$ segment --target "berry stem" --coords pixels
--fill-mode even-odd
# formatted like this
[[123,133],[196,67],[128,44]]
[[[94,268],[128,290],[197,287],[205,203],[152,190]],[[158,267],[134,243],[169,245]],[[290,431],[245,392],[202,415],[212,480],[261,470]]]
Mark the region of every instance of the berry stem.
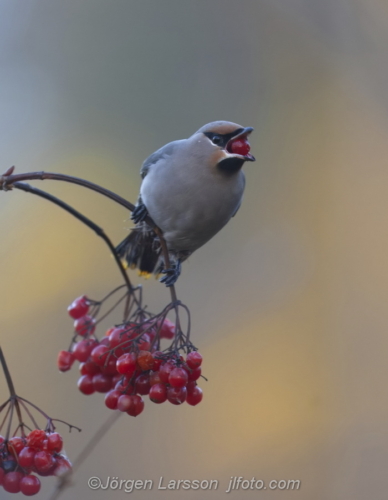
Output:
[[10,394],[11,398],[15,398],[16,397],[16,393],[15,391],[13,382],[6,362],[2,348],[0,346],[0,361],[3,371],[7,384]]
[[[38,424],[29,410],[23,399],[19,397],[20,403],[24,409],[30,419],[32,423],[36,429],[39,429],[39,425]],[[44,417],[48,419],[48,417],[42,412],[38,409],[36,409],[42,413]]]
[[50,426],[52,422],[57,421],[55,422],[60,422],[66,425],[71,429],[73,428],[81,432],[81,429],[60,419],[55,419],[50,417],[42,410],[34,404],[24,398],[17,396],[17,398],[23,406],[33,422],[36,427],[36,428],[40,428],[36,424],[31,415],[27,407],[27,405],[31,406],[33,408],[43,416],[47,421]]
[[[174,341],[176,346],[178,334],[181,330],[180,320],[179,315],[179,307],[180,303],[178,300],[175,285],[169,286],[170,290],[172,304],[175,309],[176,319],[176,337]],[[152,227],[159,238],[165,265],[165,269],[170,269],[171,267],[168,248],[162,232],[157,226]]]
[[115,294],[115,293],[125,287],[123,286],[125,285],[119,285],[121,286],[117,287],[110,292],[100,301],[101,303],[105,302],[108,298]]
[[0,432],[2,432],[2,429],[10,413],[11,407],[10,402],[10,398],[9,400],[5,402],[2,406],[0,411],[1,411],[6,407],[4,406],[8,405],[8,407],[5,415],[1,424],[0,425]]
[[23,426],[24,426],[20,408],[19,401],[18,401],[14,386],[10,372],[8,368],[2,348],[0,346],[0,361],[6,381],[10,394],[11,410],[11,414],[9,426],[7,432],[7,440],[9,436],[10,427],[13,415],[14,407],[15,407],[18,419],[22,434],[24,434]]
[[96,325],[98,324],[106,318],[121,302],[128,297],[128,293],[127,293],[121,297],[111,308],[96,321]]
[[13,417],[15,405],[14,404],[14,399],[11,398],[10,410],[10,414],[7,427],[5,438],[8,441],[10,437],[11,432],[11,428]]

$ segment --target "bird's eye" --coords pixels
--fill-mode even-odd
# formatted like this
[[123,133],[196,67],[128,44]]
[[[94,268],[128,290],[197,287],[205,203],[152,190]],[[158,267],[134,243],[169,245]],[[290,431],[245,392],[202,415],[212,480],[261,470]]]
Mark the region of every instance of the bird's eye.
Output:
[[222,139],[223,138],[218,135],[214,135],[212,138],[212,142],[216,145],[217,145],[221,144],[222,140]]

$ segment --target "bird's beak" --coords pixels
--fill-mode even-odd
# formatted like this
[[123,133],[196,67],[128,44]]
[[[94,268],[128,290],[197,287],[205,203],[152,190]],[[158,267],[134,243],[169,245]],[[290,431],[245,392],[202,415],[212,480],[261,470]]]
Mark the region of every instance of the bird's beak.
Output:
[[[230,154],[235,154],[231,149],[231,147],[232,143],[238,140],[241,140],[247,143],[248,149],[249,147],[248,137],[254,129],[251,127],[246,127],[240,132],[231,138],[228,142],[225,149]],[[256,160],[254,156],[249,152],[243,155],[237,155],[241,157],[242,157],[247,161],[254,161]]]

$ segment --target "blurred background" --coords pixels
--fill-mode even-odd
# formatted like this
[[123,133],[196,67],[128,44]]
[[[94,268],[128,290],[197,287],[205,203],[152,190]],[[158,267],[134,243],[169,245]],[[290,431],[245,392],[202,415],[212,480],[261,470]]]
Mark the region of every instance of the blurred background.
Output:
[[[224,230],[186,262],[176,291],[192,311],[193,339],[204,357],[204,400],[198,407],[147,404],[144,413],[136,419],[123,416],[77,473],[73,487],[62,498],[91,500],[128,498],[123,491],[89,491],[88,477],[131,479],[219,479],[217,491],[133,492],[134,499],[223,499],[231,476],[269,480],[300,479],[300,491],[232,491],[229,498],[385,500],[388,451],[388,338],[387,334],[388,250],[388,96],[388,4],[382,0],[198,0],[194,2],[178,0],[82,0],[2,0],[0,8],[0,161],[0,172],[15,164],[18,172],[46,170],[84,177],[135,201],[140,184],[139,169],[144,158],[168,141],[187,137],[208,121],[225,119],[256,128],[250,143],[258,162],[246,165],[247,185],[242,209]],[[67,454],[73,459],[110,414],[101,395],[83,396],[76,390],[77,369],[62,375],[56,369],[56,352],[67,347],[72,334],[72,323],[66,312],[67,305],[82,293],[98,300],[122,281],[104,243],[71,216],[45,201],[17,191],[0,194],[1,340],[18,392],[52,415],[82,427],[82,434],[65,434]],[[60,197],[104,227],[116,244],[130,229],[129,213],[110,201],[76,186],[47,181],[34,184]],[[144,284],[146,303],[157,313],[170,301],[168,291],[153,279],[145,281],[131,271],[131,278]],[[56,482],[46,477],[39,498],[48,498]],[[1,401],[8,397],[4,380],[0,380]],[[0,490],[0,499],[19,498]],[[112,315],[110,324],[120,321]]]

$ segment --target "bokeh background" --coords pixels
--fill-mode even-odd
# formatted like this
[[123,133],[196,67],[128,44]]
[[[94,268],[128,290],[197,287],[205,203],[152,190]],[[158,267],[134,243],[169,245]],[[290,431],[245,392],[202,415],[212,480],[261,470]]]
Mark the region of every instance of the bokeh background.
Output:
[[[45,170],[81,176],[135,201],[139,186],[139,169],[143,159],[166,142],[188,136],[207,122],[222,118],[256,128],[250,142],[258,162],[246,165],[247,185],[243,206],[227,227],[186,263],[176,290],[192,312],[194,340],[204,355],[204,402],[197,407],[148,404],[140,418],[122,417],[79,470],[73,488],[66,491],[62,499],[122,499],[129,495],[118,491],[89,491],[88,477],[132,479],[219,479],[218,491],[136,492],[132,499],[223,499],[231,475],[265,480],[300,479],[300,491],[230,492],[229,498],[385,500],[388,453],[388,335],[388,229],[388,97],[388,4],[383,0],[195,0],[109,0],[2,0],[0,8],[0,171],[16,164],[18,172]],[[68,214],[42,200],[20,192],[0,193],[0,337],[19,393],[52,414],[82,427],[83,433],[66,435],[66,452],[73,459],[110,414],[101,395],[83,396],[76,389],[77,369],[64,375],[56,370],[56,353],[67,346],[73,328],[65,307],[83,292],[98,300],[121,281],[119,274],[103,242]],[[46,181],[36,184],[70,203],[104,227],[115,242],[119,242],[131,227],[126,211],[104,198],[75,186]],[[167,304],[170,295],[153,279],[143,282],[150,310],[159,311]],[[39,498],[48,498],[56,482],[47,477]],[[1,399],[8,397],[3,379],[0,383]],[[19,498],[0,490],[0,499]]]

